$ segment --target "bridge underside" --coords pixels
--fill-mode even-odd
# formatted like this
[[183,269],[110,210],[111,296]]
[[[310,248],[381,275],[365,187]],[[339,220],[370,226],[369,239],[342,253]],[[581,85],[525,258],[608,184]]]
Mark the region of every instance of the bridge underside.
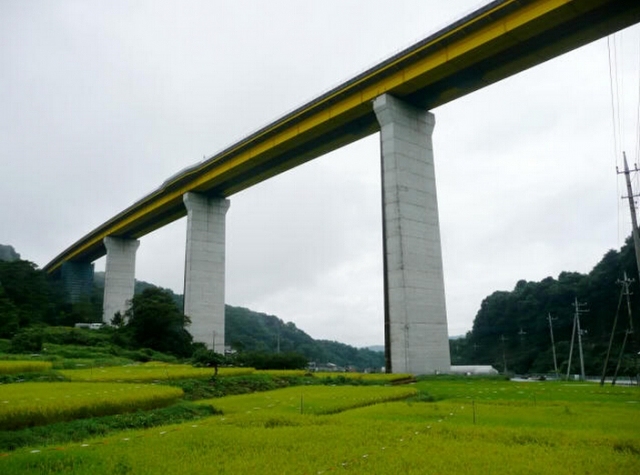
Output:
[[[229,196],[323,154],[381,130],[383,194],[387,367],[395,372],[429,373],[448,369],[449,361],[440,243],[431,139],[433,117],[426,111],[640,21],[640,1],[633,0],[497,0],[294,111],[225,150],[173,176],[155,190],[78,241],[44,267],[50,273],[59,272],[64,262],[87,264],[107,253],[105,243],[112,238],[132,241],[187,214],[185,196],[197,196],[210,203],[222,203]],[[209,299],[213,293],[220,296],[220,290],[197,280],[209,278],[224,288],[224,280],[211,277],[214,273],[224,273],[224,256],[213,259],[206,272],[190,271],[190,275],[210,276],[184,278],[197,288],[210,289],[195,292],[193,298]],[[204,324],[204,340],[218,350],[222,344],[215,335],[221,331],[218,300],[201,312],[190,306],[192,320],[214,319],[214,325]],[[197,248],[194,255],[215,256],[217,251],[208,248],[215,241],[206,237],[197,245],[188,238],[187,249]],[[206,233],[224,232],[224,213],[208,221]],[[201,258],[191,258],[193,264]]]

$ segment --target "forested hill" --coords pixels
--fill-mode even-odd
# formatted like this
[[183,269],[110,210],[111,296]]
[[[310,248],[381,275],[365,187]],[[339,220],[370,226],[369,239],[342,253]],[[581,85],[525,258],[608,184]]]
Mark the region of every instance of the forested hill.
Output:
[[[276,353],[279,349],[280,352],[296,352],[319,364],[332,363],[342,367],[353,366],[362,369],[366,368],[379,369],[384,366],[384,353],[365,349],[359,349],[352,346],[334,341],[322,340],[316,340],[298,328],[291,322],[285,322],[275,316],[257,312],[244,308],[225,305],[225,342],[235,351]],[[141,293],[144,289],[155,286],[150,283],[136,280],[135,289],[136,293]],[[94,278],[95,285],[99,288],[104,288],[104,272],[96,272]],[[178,307],[182,308],[183,296],[166,289],[171,293]]]
[[[609,250],[588,274],[563,272],[556,278],[548,277],[539,282],[518,281],[512,291],[497,291],[484,299],[474,321],[472,330],[465,338],[452,342],[452,360],[454,364],[490,364],[503,371],[505,362],[509,371],[520,373],[548,373],[554,370],[548,315],[551,315],[556,347],[558,364],[562,373],[566,373],[574,318],[574,299],[586,304],[583,308],[589,311],[580,315],[586,374],[597,375],[601,374],[615,315],[617,311],[622,287],[618,282],[626,274],[635,280],[631,285],[631,304],[634,328],[639,328],[640,293],[632,240],[628,239],[620,251]],[[625,297],[623,297],[610,365],[615,366],[625,332],[630,327]],[[636,373],[634,353],[638,353],[638,339],[629,338],[621,372],[628,375]],[[579,357],[576,337],[571,368],[572,373],[579,373]]]
[[0,261],[15,261],[20,259],[20,254],[17,253],[11,245],[6,245],[0,244]]
[[243,351],[278,352],[296,352],[319,364],[332,363],[342,367],[353,366],[361,369],[368,368],[379,369],[384,366],[384,354],[367,349],[360,349],[339,342],[324,340],[315,340],[291,322],[285,322],[274,316],[255,312],[245,308],[229,306],[227,304],[225,316],[225,340],[233,349]]

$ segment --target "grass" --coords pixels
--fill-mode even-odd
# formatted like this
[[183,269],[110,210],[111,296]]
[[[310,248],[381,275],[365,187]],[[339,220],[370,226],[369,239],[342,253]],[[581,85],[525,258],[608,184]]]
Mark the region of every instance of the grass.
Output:
[[138,410],[134,412],[62,422],[12,431],[0,431],[0,452],[13,451],[20,447],[52,445],[81,441],[92,437],[105,436],[111,432],[135,429],[144,429],[169,424],[195,421],[216,414],[216,410],[211,406],[182,401],[170,406],[146,411]]
[[[225,397],[200,403],[213,404],[225,413],[191,422],[117,433],[67,445],[22,448],[0,458],[0,472],[4,474],[123,474],[188,473],[327,474],[337,471],[366,474],[537,474],[637,474],[640,457],[640,389],[549,382],[527,383],[475,379],[424,379],[411,386],[378,387],[374,386],[303,386],[247,395]],[[418,395],[401,401],[385,401],[397,389]]]
[[0,430],[12,430],[70,420],[162,407],[172,404],[182,396],[182,389],[165,386],[108,383],[58,383],[30,383],[12,384],[0,386]]
[[52,363],[45,361],[4,361],[0,361],[0,375],[12,375],[31,372],[45,372],[52,369]]
[[354,408],[400,399],[405,399],[416,394],[416,389],[409,387],[355,386],[342,386],[338,387],[322,386],[310,386],[308,387],[292,387],[272,391],[248,394],[201,401],[201,403],[213,405],[226,415],[242,413],[250,414],[260,411],[283,414],[331,414]]
[[[211,378],[215,371],[211,368],[203,368],[180,364],[171,364],[155,362],[150,363],[92,368],[65,370],[57,371],[70,381],[103,382],[146,382],[163,381],[196,378]],[[235,376],[245,374],[250,374],[256,370],[252,368],[219,368],[219,376]]]
[[365,373],[343,372],[318,372],[316,373],[312,373],[314,378],[323,379],[327,379],[331,381],[336,381],[369,384],[380,384],[402,382],[414,380],[413,374],[404,374],[398,373],[394,374],[378,373]]

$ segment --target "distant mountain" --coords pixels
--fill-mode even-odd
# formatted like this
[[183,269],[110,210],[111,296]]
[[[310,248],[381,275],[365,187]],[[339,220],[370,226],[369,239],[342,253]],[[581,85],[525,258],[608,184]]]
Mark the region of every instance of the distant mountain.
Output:
[[12,245],[4,245],[0,244],[0,261],[16,261],[20,259],[20,254],[16,252]]
[[321,364],[332,363],[342,367],[352,366],[360,370],[369,369],[378,369],[384,366],[384,354],[365,348],[359,349],[346,344],[327,340],[315,340],[291,322],[285,322],[274,316],[256,312],[242,307],[235,307],[227,305],[225,315],[225,340],[233,349],[243,351],[278,352],[294,352],[301,353],[311,361]]
[[384,353],[385,349],[385,346],[383,345],[375,345],[371,346],[365,347],[367,349],[375,352],[379,352]]

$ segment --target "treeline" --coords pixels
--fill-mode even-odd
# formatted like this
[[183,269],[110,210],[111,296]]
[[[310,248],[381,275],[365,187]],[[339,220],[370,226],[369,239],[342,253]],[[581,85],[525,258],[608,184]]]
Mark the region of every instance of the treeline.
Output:
[[[539,282],[518,281],[512,291],[497,291],[484,299],[474,321],[472,330],[464,338],[451,341],[452,364],[489,364],[500,370],[521,374],[532,373],[552,373],[554,368],[551,334],[552,326],[560,374],[567,374],[575,311],[574,303],[576,298],[586,312],[580,314],[585,370],[588,375],[601,375],[615,316],[619,314],[610,367],[615,366],[625,333],[630,327],[626,299],[621,293],[622,287],[619,282],[626,275],[632,279],[630,301],[634,328],[638,328],[637,314],[640,309],[640,292],[632,239],[628,239],[620,251],[610,250],[588,274],[561,272],[557,279],[548,277]],[[637,360],[638,338],[629,333],[620,374],[631,376],[638,374]],[[580,373],[578,342],[576,335],[570,373]]]
[[[0,338],[11,339],[22,332],[15,341],[21,347],[35,352],[41,339],[30,329],[39,325],[54,326],[73,326],[77,323],[101,322],[104,280],[104,273],[95,273],[93,292],[85,301],[73,304],[67,302],[61,282],[51,279],[33,263],[19,259],[17,254],[11,254],[12,260],[0,260]],[[297,355],[319,364],[333,363],[341,367],[379,370],[384,364],[384,354],[332,341],[315,340],[290,322],[285,323],[277,317],[255,312],[245,308],[225,306],[225,340],[235,353],[244,355],[242,361],[252,361],[259,365],[282,365],[284,356],[292,362]],[[188,321],[181,313],[183,297],[167,289],[162,289],[146,282],[136,281],[134,299],[129,313],[116,322],[119,327],[112,332],[113,343],[128,349],[148,348],[186,358],[199,347],[192,342],[188,333]]]
[[332,363],[344,368],[352,366],[359,369],[379,369],[384,366],[384,354],[380,352],[375,352],[368,349],[358,348],[339,342],[324,340],[315,340],[291,322],[285,322],[274,316],[255,312],[245,308],[239,307],[226,306],[225,319],[225,340],[234,350],[242,352],[281,353],[289,353],[294,352],[304,355],[308,360],[319,364]]

